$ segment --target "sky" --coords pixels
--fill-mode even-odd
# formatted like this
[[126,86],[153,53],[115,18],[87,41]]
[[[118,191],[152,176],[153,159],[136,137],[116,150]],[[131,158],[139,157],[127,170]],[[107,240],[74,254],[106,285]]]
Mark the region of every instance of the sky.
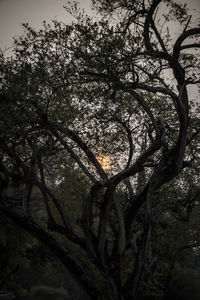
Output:
[[[5,49],[10,47],[12,43],[12,39],[14,36],[18,36],[23,32],[22,29],[21,24],[27,22],[34,28],[40,28],[43,20],[50,21],[55,18],[62,21],[66,22],[70,22],[70,17],[62,7],[69,1],[65,0],[0,0],[0,46],[1,50],[5,50]],[[200,16],[200,0],[181,0],[181,2],[186,2],[191,9],[191,13]],[[87,11],[89,11],[91,0],[79,0],[80,6]],[[196,11],[195,13],[194,8]]]
[[[0,0],[0,49],[4,51],[12,45],[12,38],[21,35],[23,32],[21,24],[28,22],[32,27],[37,29],[41,27],[42,21],[45,20],[50,22],[53,18],[68,23],[70,22],[70,17],[62,7],[69,1],[67,0]],[[191,10],[190,13],[200,17],[200,0],[188,0],[187,3]],[[91,4],[91,0],[79,0],[80,6],[88,12]],[[178,0],[181,2],[186,2],[186,0]]]
[[[70,22],[70,18],[63,7],[63,5],[66,5],[68,1],[66,0],[0,0],[0,48],[3,50],[11,46],[13,36],[18,36],[23,33],[21,24],[28,22],[32,27],[37,29],[40,28],[43,20],[50,21],[54,19],[60,20],[64,22]],[[90,4],[90,0],[80,0],[80,6],[89,12]]]

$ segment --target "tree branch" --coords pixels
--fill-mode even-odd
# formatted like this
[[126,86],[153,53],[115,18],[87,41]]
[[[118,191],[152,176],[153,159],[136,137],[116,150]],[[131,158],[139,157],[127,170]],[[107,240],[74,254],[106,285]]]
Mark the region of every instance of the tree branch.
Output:
[[72,257],[65,248],[58,243],[52,236],[42,229],[39,225],[29,218],[23,217],[14,212],[11,211],[5,208],[0,208],[4,215],[6,216],[23,229],[34,237],[35,237],[52,251],[60,260],[64,265],[70,272],[79,283],[87,294],[91,296],[92,299],[98,298],[98,291],[96,287],[92,281],[84,270],[77,262],[77,260]]
[[[190,36],[198,34],[200,34],[200,28],[193,28],[183,32],[178,38],[175,43],[173,49],[173,56],[177,61],[179,58],[180,52],[182,49],[187,48],[187,44],[185,48],[185,46],[186,45],[181,46],[185,39],[189,37]],[[197,45],[199,45],[200,44],[196,44]],[[194,45],[195,45],[195,43],[193,44]],[[191,46],[190,47],[191,49]]]

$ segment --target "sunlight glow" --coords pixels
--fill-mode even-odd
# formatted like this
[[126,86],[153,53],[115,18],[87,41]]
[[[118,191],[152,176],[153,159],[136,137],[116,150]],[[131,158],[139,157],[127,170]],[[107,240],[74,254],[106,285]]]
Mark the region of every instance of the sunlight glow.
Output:
[[101,155],[96,156],[96,158],[102,167],[104,171],[109,171],[111,167],[111,160],[109,156],[104,154],[99,154]]

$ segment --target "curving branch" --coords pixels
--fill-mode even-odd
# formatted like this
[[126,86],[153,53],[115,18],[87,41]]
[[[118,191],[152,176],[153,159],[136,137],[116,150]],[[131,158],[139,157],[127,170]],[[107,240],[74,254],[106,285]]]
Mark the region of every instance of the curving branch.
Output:
[[133,98],[137,100],[138,102],[142,107],[147,114],[149,118],[151,121],[156,133],[156,135],[158,138],[160,134],[158,126],[154,116],[149,106],[146,102],[143,97],[131,88],[124,86],[126,87],[121,87],[122,90],[128,92],[131,96],[132,94]]
[[194,43],[190,44],[187,44],[180,46],[180,51],[187,49],[194,48],[200,48],[200,43]]
[[99,225],[98,230],[98,245],[99,255],[101,259],[102,264],[104,267],[105,269],[106,265],[106,228],[110,214],[111,209],[114,199],[115,187],[110,181],[110,184],[107,189],[105,193],[103,202],[101,206],[100,217]]
[[83,267],[79,264],[77,262],[76,258],[69,254],[68,250],[58,243],[53,236],[49,234],[36,223],[32,220],[26,217],[21,216],[14,212],[8,209],[0,207],[0,211],[6,216],[10,219],[17,225],[36,238],[51,250],[70,272],[75,279],[81,286],[85,291],[93,299],[97,298],[99,293],[94,283],[85,271]]
[[179,57],[181,50],[188,48],[196,47],[200,47],[199,44],[195,44],[185,45],[182,46],[182,44],[185,40],[187,38],[193,35],[195,35],[200,34],[200,28],[193,28],[183,32],[178,38],[175,43],[173,49],[173,56],[177,61],[179,58]]
[[165,51],[163,51],[155,50],[152,45],[150,39],[150,26],[152,21],[153,13],[154,15],[156,9],[161,2],[161,0],[154,0],[148,12],[145,20],[143,33],[145,46],[148,54],[150,57],[163,59],[167,61],[172,69],[175,77],[177,81],[180,85],[184,83],[185,79],[185,72],[183,68],[181,66],[176,58],[177,57],[172,56]]
[[94,182],[97,182],[73,151],[64,140],[60,135],[59,132],[66,134],[66,136],[72,140],[81,148],[88,158],[91,163],[93,163],[102,179],[107,179],[107,175],[104,171],[100,164],[93,153],[83,141],[75,132],[68,128],[64,128],[64,129],[58,124],[55,125],[54,123],[47,119],[47,117],[45,114],[35,101],[32,100],[31,103],[35,108],[37,113],[40,118],[40,120],[41,124],[53,134],[60,142],[66,149],[70,154],[72,158],[76,160],[80,167],[89,178]]
[[117,196],[114,197],[114,202],[116,210],[116,214],[118,219],[119,228],[118,229],[118,234],[116,237],[116,239],[118,244],[117,251],[118,249],[117,253],[120,257],[121,258],[124,253],[124,252],[126,248],[126,231],[125,224],[124,215],[120,202],[117,198]]
[[[32,188],[34,184],[36,186],[37,186],[41,192],[44,198],[45,203],[47,210],[47,214],[49,215],[50,219],[49,218],[50,224],[49,222],[50,227],[52,226],[54,230],[63,234],[70,240],[77,244],[84,249],[85,249],[85,244],[84,240],[77,235],[75,233],[72,229],[72,227],[69,221],[69,219],[66,213],[62,207],[59,200],[50,189],[50,188],[46,186],[46,184],[44,180],[43,167],[41,163],[41,158],[39,157],[39,153],[37,153],[39,165],[39,169],[41,176],[41,182],[38,178],[36,174],[33,169],[29,169],[15,151],[7,146],[1,138],[1,143],[4,149],[8,156],[16,162],[17,166],[23,170],[25,181],[26,179],[27,183],[31,183]],[[61,218],[64,225],[64,227],[60,225],[57,224],[53,218],[51,212],[47,203],[47,196],[49,196],[52,200]]]

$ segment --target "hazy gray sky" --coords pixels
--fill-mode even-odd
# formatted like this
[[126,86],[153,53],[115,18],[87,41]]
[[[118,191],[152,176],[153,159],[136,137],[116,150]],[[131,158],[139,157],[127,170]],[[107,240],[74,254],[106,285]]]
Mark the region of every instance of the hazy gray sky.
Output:
[[[40,28],[42,20],[50,21],[55,18],[61,20],[65,22],[70,22],[69,17],[66,13],[63,7],[68,1],[66,0],[0,0],[0,49],[4,50],[12,45],[12,37],[20,35],[22,32],[21,23],[26,22],[30,23],[31,26],[35,28]],[[181,0],[181,2],[186,2],[191,9],[190,13],[199,16],[200,6],[200,0],[191,0],[187,1],[185,0]],[[90,0],[79,0],[81,7],[84,7],[88,12],[90,5]],[[194,8],[196,11],[195,13]]]
[[[27,22],[34,28],[39,28],[43,20],[50,21],[55,18],[61,20],[65,22],[69,21],[69,17],[63,7],[68,1],[66,0],[0,0],[0,48],[3,50],[12,45],[12,37],[19,35],[23,32],[22,29],[21,24]],[[89,10],[91,4],[90,0],[80,0],[80,6],[85,8],[86,11]]]

